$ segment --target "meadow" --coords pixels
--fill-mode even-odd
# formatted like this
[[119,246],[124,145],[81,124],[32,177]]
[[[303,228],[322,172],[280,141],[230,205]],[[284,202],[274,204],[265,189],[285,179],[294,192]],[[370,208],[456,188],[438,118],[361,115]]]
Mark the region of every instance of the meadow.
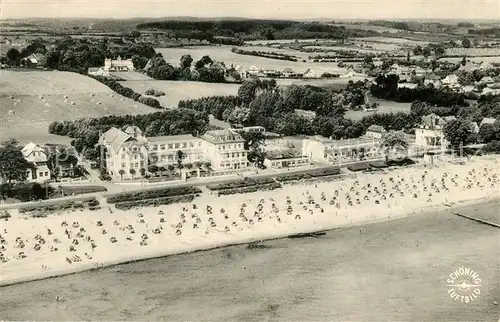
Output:
[[237,95],[238,89],[240,85],[236,84],[205,83],[201,82],[182,81],[147,80],[145,81],[121,81],[120,84],[124,86],[132,89],[136,92],[143,94],[148,89],[162,90],[166,96],[155,97],[164,108],[174,108],[178,106],[178,102],[181,100],[195,99],[207,96],[224,95]]
[[104,85],[91,78],[74,73],[53,71],[27,71],[1,70],[0,75],[0,134],[0,141],[13,137],[23,143],[31,141],[39,143],[67,143],[69,138],[48,134],[48,125],[54,120],[74,120],[85,117],[96,117],[108,115],[140,114],[154,112],[156,110],[127,98],[120,96]]
[[360,110],[361,111],[354,111],[350,110],[346,112],[345,117],[354,120],[359,120],[365,116],[377,113],[393,113],[402,112],[409,113],[410,111],[411,103],[402,103],[384,100],[382,99],[372,98],[371,101],[379,104],[378,110],[373,112]]

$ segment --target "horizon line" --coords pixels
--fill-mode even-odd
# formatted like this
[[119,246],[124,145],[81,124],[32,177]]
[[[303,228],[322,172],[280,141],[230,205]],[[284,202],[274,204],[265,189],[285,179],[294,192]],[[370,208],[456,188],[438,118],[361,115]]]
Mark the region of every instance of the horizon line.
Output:
[[176,16],[164,16],[160,17],[150,16],[118,17],[96,17],[84,16],[80,17],[74,16],[64,16],[54,17],[38,16],[26,17],[0,18],[0,21],[30,19],[40,19],[63,20],[70,19],[93,20],[124,20],[147,19],[160,19],[183,18],[191,18],[207,20],[214,19],[214,20],[221,19],[235,19],[258,20],[284,20],[282,21],[290,20],[294,21],[313,20],[341,20],[364,21],[408,21],[423,20],[432,21],[436,20],[451,21],[457,21],[461,20],[465,22],[468,21],[495,21],[500,23],[500,19],[490,18],[467,18],[463,17],[445,18],[441,18],[437,17],[433,18],[423,17],[412,17],[414,18],[402,17],[387,18],[379,17],[367,18],[345,17],[316,17],[304,18],[268,17],[255,17],[233,16],[213,16],[209,17],[182,15]]

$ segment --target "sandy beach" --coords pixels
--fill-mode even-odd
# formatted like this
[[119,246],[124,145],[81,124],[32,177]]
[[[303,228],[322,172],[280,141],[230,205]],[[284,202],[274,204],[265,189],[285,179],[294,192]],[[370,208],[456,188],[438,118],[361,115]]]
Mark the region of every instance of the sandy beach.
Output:
[[0,222],[1,264],[1,285],[43,278],[136,260],[206,249],[227,245],[283,237],[299,233],[327,230],[341,227],[358,225],[369,222],[384,221],[436,211],[452,206],[476,203],[498,198],[500,185],[498,158],[476,157],[462,165],[449,163],[432,166],[395,169],[386,173],[360,174],[355,178],[332,182],[299,184],[272,191],[217,197],[206,193],[191,203],[123,211],[103,209],[95,212],[73,212],[41,218],[30,218],[12,213],[12,219]]

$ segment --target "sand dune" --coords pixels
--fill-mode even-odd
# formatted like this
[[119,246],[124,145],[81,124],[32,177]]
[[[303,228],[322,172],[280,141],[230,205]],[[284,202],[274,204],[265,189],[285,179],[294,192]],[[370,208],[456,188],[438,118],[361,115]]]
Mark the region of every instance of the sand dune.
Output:
[[407,168],[376,174],[364,174],[342,181],[289,186],[273,191],[218,197],[208,194],[203,195],[191,204],[181,204],[127,211],[72,212],[59,216],[50,216],[46,218],[27,218],[14,213],[8,222],[2,222],[0,234],[2,274],[0,284],[4,284],[51,276],[134,260],[226,245],[287,236],[292,234],[323,230],[375,221],[387,220],[444,208],[455,203],[474,202],[497,197],[500,186],[498,158],[475,158],[463,165],[445,164],[440,166]]

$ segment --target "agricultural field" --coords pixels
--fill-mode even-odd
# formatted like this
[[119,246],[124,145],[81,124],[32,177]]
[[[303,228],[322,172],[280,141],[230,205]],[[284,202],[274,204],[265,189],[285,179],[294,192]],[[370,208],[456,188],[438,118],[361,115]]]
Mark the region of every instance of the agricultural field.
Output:
[[360,81],[364,81],[365,77],[354,76],[354,77],[347,78],[313,79],[277,79],[277,84],[282,85],[300,85],[323,86],[344,85],[339,88],[343,88],[351,81],[355,82]]
[[343,26],[347,29],[356,29],[360,30],[373,31],[383,33],[396,33],[401,32],[401,30],[393,28],[372,25],[356,24],[340,24],[336,26]]
[[446,55],[461,56],[466,56],[470,57],[479,56],[495,56],[500,57],[500,48],[448,48],[446,51]]
[[401,45],[406,45],[415,46],[417,45],[424,46],[429,44],[429,41],[413,40],[405,38],[382,37],[381,37],[366,37],[362,38],[356,38],[356,41],[361,41],[367,43],[387,43]]
[[124,86],[132,89],[136,92],[143,94],[148,89],[153,89],[163,91],[166,96],[154,97],[159,101],[161,105],[167,108],[175,108],[180,100],[194,99],[207,96],[224,95],[237,95],[238,89],[240,85],[236,84],[207,83],[186,81],[174,81],[152,80],[150,81],[121,81],[120,84]]
[[73,120],[86,117],[96,117],[108,115],[140,114],[153,112],[157,110],[116,94],[104,85],[91,78],[74,73],[50,71],[26,71],[0,70],[0,141],[13,137],[22,143],[26,143],[30,141],[44,143],[67,143],[69,138],[57,136],[48,134],[48,125],[54,120]]
[[[227,67],[232,65],[239,66],[244,69],[254,66],[264,69],[271,69],[282,70],[286,68],[290,68],[296,72],[304,72],[308,67],[315,71],[316,75],[320,75],[324,72],[341,74],[346,72],[346,69],[338,67],[336,63],[320,63],[287,61],[247,55],[242,55],[231,52],[231,46],[203,46],[201,47],[177,48],[156,48],[155,51],[161,53],[167,62],[174,65],[178,65],[182,55],[186,54],[190,54],[195,61],[199,60],[203,55],[209,55],[214,61],[221,61],[225,63]],[[253,47],[243,47],[247,50],[254,50]],[[274,51],[274,48],[269,48],[268,51]]]
[[[483,62],[493,63],[497,63],[500,64],[500,55],[498,56],[490,56],[486,57],[482,56],[467,57],[466,60],[473,63],[479,64]],[[462,57],[443,57],[445,58],[440,58],[439,61],[445,61],[453,63],[459,63],[462,61]]]

